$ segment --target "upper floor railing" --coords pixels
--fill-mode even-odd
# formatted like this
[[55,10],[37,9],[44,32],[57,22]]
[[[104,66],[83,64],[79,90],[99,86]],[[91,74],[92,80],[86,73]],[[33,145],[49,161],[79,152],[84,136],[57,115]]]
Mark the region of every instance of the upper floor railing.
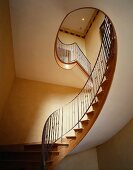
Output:
[[88,77],[91,73],[91,64],[84,54],[80,48],[77,43],[68,44],[64,44],[58,37],[57,42],[57,55],[60,60],[62,63],[67,64],[77,63],[86,74],[87,72]]
[[[100,89],[102,83],[105,77],[105,73],[108,67],[108,61],[112,59],[114,55],[115,44],[115,32],[113,28],[112,24],[107,16],[106,16],[103,23],[100,28],[101,36],[101,44],[98,55],[97,59],[88,79],[86,83],[78,95],[71,101],[69,103],[53,112],[48,118],[45,124],[43,131],[42,141],[43,153],[43,162],[45,167],[45,162],[48,158],[48,153],[52,148],[53,144],[61,138],[61,142],[65,134],[66,134],[71,130],[74,128],[80,128],[81,124],[80,122],[81,122],[86,114],[95,102],[97,102],[97,95]],[[58,39],[58,51],[60,51],[65,45],[61,43],[60,44]],[[62,59],[65,63],[69,61],[68,57],[66,60]],[[75,54],[72,61],[72,59],[71,58],[70,62],[75,60]],[[88,67],[90,66],[89,64]]]

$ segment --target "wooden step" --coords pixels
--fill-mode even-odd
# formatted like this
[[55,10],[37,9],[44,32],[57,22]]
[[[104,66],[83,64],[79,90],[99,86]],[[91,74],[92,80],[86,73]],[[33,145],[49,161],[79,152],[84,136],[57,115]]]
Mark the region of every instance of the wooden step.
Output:
[[42,147],[42,144],[40,143],[36,144],[18,144],[4,145],[0,145],[0,151],[41,151]]
[[0,145],[0,152],[5,151],[24,151],[24,145],[18,144],[13,144],[11,145]]
[[59,151],[48,151],[49,154],[58,155],[59,155]]
[[61,142],[63,143],[54,143],[53,146],[69,146],[69,143],[65,143]]
[[[69,145],[69,143],[62,142],[58,143],[60,142],[56,143],[55,142],[52,146],[52,151],[57,151],[61,149],[62,148],[67,148]],[[66,138],[66,140],[67,140],[67,139]]]
[[94,110],[86,113],[89,120],[93,117],[94,113]]
[[110,66],[112,63],[112,58],[110,57],[107,62],[107,66]]
[[54,169],[54,165],[47,165],[47,168],[45,169],[49,170],[53,170]]
[[24,150],[27,151],[41,151],[42,147],[42,144],[25,144],[24,146]]
[[101,86],[103,91],[104,91],[104,88],[105,90],[108,84],[108,80],[104,80],[106,81],[102,82]]
[[52,151],[48,152],[48,159],[52,160],[54,158],[57,156],[59,156],[59,153],[61,152],[57,151]]
[[39,151],[30,152],[24,151],[26,152],[0,152],[0,160],[41,160],[41,152]]
[[105,72],[104,76],[105,76],[107,80],[110,75],[111,69],[109,66],[108,68]]
[[75,140],[76,138],[76,136],[66,136],[67,139]]
[[83,130],[83,128],[75,128],[74,130],[76,134],[79,133],[81,133]]
[[54,160],[47,160],[46,163],[48,165],[52,165],[53,161]]
[[39,161],[27,160],[3,160],[5,161],[0,161],[0,169],[3,170],[9,169],[9,170],[13,169],[12,170],[24,169],[24,170],[26,169],[31,170],[35,170],[36,168],[36,170],[40,168],[41,164],[40,159]]
[[80,121],[83,127],[87,125],[88,125],[89,121],[88,119],[86,120],[82,120]]
[[93,110],[95,111],[96,110],[98,106],[98,102],[96,102],[92,104]]
[[100,101],[103,96],[104,92],[103,90],[97,94],[97,97],[99,101]]

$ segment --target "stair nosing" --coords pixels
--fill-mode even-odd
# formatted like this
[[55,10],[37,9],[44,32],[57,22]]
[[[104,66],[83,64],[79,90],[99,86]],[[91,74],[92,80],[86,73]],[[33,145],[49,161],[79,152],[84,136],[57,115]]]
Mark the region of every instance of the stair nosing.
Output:
[[82,128],[76,128],[72,130],[76,131],[80,130],[79,131],[84,129]]
[[66,136],[66,138],[76,138],[76,136]]
[[55,143],[52,145],[63,146],[68,146],[70,144],[68,143]]
[[87,120],[83,120],[79,121],[82,123],[87,122],[89,122],[89,119],[85,119]]

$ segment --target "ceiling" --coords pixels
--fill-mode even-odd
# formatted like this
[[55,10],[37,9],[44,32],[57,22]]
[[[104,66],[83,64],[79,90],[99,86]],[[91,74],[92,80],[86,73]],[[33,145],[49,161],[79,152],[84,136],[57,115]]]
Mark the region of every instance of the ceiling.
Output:
[[73,70],[65,70],[59,67],[55,61],[54,56],[54,49],[55,39],[60,25],[66,14],[78,8],[89,6],[97,7],[106,13],[112,20],[116,30],[118,43],[118,49],[117,62],[116,69],[112,85],[110,91],[100,115],[96,121],[90,132],[73,152],[73,153],[78,152],[85,149],[96,146],[106,141],[119,131],[133,116],[133,79],[132,81],[133,73],[133,57],[132,50],[133,30],[132,32],[133,24],[132,20],[133,14],[133,9],[132,11],[133,1],[131,0],[114,0],[110,1],[102,0],[101,1],[97,0],[92,1],[90,0],[76,0],[76,2],[71,0],[48,0],[44,1],[40,0],[36,1],[37,0],[10,0],[11,20],[13,36],[13,44],[15,60],[16,73],[17,77],[20,77],[28,79],[43,81],[56,84],[76,87],[77,86],[81,87],[82,85],[79,79],[79,75],[80,74],[76,75]]
[[61,26],[60,30],[65,31],[63,32],[74,33],[80,36],[84,36],[86,33],[92,21],[96,14],[97,9],[90,9],[87,8],[83,9],[77,10],[71,13],[66,17]]

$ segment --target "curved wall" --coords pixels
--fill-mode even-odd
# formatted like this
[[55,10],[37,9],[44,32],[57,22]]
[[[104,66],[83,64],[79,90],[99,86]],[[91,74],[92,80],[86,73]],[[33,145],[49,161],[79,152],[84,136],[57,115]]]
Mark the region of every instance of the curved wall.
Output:
[[132,136],[133,128],[133,118],[121,131],[110,139],[110,140],[103,144],[97,147],[98,161],[99,166],[99,170],[119,170],[129,170],[133,169],[133,134]]

